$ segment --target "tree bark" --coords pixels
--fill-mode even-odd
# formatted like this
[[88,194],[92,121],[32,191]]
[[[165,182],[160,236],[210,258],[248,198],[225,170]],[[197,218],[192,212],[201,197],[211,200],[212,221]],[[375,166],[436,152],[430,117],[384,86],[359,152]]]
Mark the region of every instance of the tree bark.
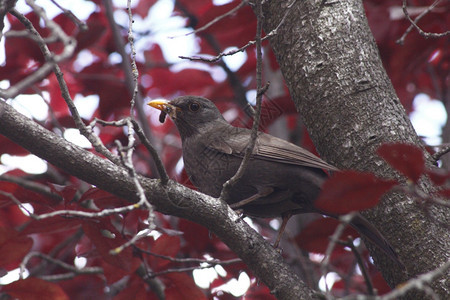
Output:
[[[277,28],[285,15],[287,16],[270,41],[293,99],[318,150],[324,159],[340,168],[372,172],[380,177],[400,177],[374,152],[382,143],[397,142],[413,144],[423,148],[404,110],[382,65],[376,45],[365,15],[362,2],[353,0],[341,1],[308,0],[295,2],[289,9],[290,1],[266,1],[263,7],[265,33]],[[392,288],[408,279],[436,268],[448,260],[450,256],[450,235],[447,229],[428,217],[417,201],[403,195],[393,193],[383,199],[382,203],[363,214],[383,233],[396,249],[408,272],[405,272],[368,244],[376,264]],[[449,223],[448,207],[432,207],[430,213],[435,219],[445,224]],[[444,300],[450,293],[447,273],[447,279],[435,281],[432,287]],[[422,299],[423,295],[419,292],[408,295],[409,299]],[[433,167],[433,160],[424,150],[428,167]],[[425,181],[421,187],[425,192],[432,188]]]

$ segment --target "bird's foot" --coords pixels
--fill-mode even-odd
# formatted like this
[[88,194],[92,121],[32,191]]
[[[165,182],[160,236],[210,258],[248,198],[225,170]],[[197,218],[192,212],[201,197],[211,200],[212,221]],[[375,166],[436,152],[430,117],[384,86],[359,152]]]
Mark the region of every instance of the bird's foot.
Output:
[[237,223],[243,220],[246,216],[244,213],[244,210],[242,209],[236,209],[234,210],[238,215],[239,217],[237,218],[235,222]]
[[265,197],[272,193],[274,189],[271,187],[265,187],[261,189],[257,193],[247,198],[235,203],[231,204],[230,205],[231,208],[235,209],[239,208],[256,200],[260,198]]

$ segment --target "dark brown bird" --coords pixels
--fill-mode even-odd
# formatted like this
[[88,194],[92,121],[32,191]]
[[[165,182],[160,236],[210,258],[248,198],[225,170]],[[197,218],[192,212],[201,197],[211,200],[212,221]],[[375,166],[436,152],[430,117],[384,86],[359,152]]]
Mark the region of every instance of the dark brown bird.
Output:
[[[267,218],[283,217],[283,223],[280,234],[290,216],[296,214],[313,212],[328,215],[314,207],[314,202],[321,190],[322,185],[328,177],[324,170],[335,171],[339,170],[306,150],[286,141],[262,132],[258,132],[255,146],[249,163],[242,178],[232,187],[227,202],[234,208],[240,208],[247,216]],[[162,100],[149,101],[148,105],[161,110],[160,122],[164,120],[167,113],[177,126],[182,140],[183,158],[186,170],[193,184],[202,192],[214,197],[219,197],[223,188],[223,184],[233,176],[239,168],[251,135],[251,130],[232,126],[223,117],[215,105],[208,99],[195,96],[183,96],[170,101]],[[396,253],[378,230],[358,213],[352,220],[351,225],[394,260],[398,261]]]

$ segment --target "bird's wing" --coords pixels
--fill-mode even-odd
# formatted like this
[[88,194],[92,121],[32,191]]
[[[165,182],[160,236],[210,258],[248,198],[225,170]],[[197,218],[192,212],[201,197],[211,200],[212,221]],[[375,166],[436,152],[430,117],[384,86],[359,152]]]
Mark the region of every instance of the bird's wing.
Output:
[[[332,166],[310,152],[300,147],[279,138],[260,132],[259,132],[252,155],[255,158],[282,163],[298,165],[329,170],[338,171],[336,167]],[[221,134],[220,138],[214,139],[218,142],[211,143],[208,147],[221,152],[238,156],[243,157],[245,153],[245,150],[250,140],[251,131],[247,129],[233,127],[234,134]]]

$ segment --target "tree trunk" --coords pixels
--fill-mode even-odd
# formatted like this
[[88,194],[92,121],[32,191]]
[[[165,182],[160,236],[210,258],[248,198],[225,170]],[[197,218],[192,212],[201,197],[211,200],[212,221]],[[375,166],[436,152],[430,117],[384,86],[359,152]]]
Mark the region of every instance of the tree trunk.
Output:
[[[422,146],[383,68],[375,42],[368,25],[361,0],[335,1],[310,0],[306,1],[295,1],[292,7],[287,6],[293,1],[268,1],[263,5],[264,29],[267,34],[279,25],[286,14],[286,18],[270,41],[293,99],[319,152],[325,160],[343,169],[353,169],[372,172],[381,177],[400,177],[374,152],[382,143],[401,142]],[[376,264],[389,284],[393,287],[408,279],[436,268],[450,258],[450,235],[447,229],[430,219],[414,199],[393,193],[383,199],[382,203],[364,214],[374,224],[379,228],[396,249],[408,272],[403,272],[381,253],[369,246]],[[450,293],[448,280],[438,280],[433,283],[433,288],[444,300]],[[448,225],[448,209],[441,207],[432,207],[430,214]],[[433,160],[424,150],[428,166],[432,168]],[[421,294],[416,293],[407,296],[412,299],[422,299]],[[421,187],[426,191],[431,187],[424,182]]]

